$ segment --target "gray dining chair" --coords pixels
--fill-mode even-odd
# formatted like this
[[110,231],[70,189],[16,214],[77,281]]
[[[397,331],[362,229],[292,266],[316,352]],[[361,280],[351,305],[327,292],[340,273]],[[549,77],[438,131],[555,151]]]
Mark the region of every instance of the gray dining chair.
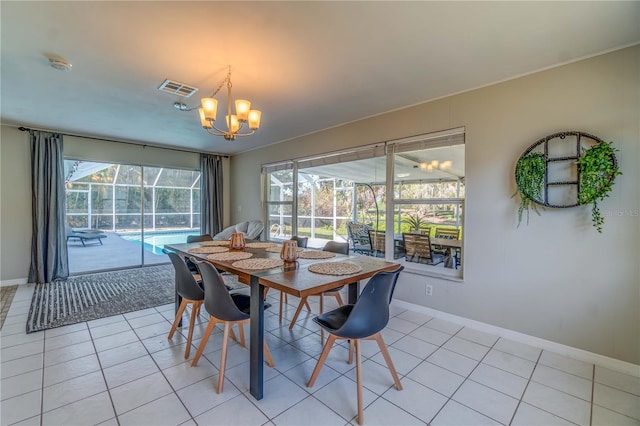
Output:
[[[250,296],[243,294],[230,294],[225,285],[218,271],[210,263],[202,262],[192,258],[199,270],[203,280],[204,288],[204,303],[205,309],[209,314],[209,321],[191,365],[196,366],[202,354],[210,336],[216,324],[223,324],[224,328],[217,389],[217,393],[221,393],[223,389],[227,355],[228,339],[234,325],[238,325],[241,346],[245,347],[244,330],[244,325],[250,323]],[[264,341],[264,357],[267,363],[271,368],[275,365],[266,341]]]
[[379,272],[370,279],[355,304],[348,304],[318,316],[312,320],[329,333],[328,337],[315,368],[307,384],[308,388],[313,386],[336,340],[349,340],[350,347],[348,364],[353,362],[353,351],[355,347],[356,361],[357,403],[357,424],[363,424],[362,368],[360,340],[365,339],[376,341],[394,381],[397,390],[402,390],[402,385],[383,339],[381,332],[389,322],[389,307],[399,274],[404,269],[401,265],[397,270],[390,272]]

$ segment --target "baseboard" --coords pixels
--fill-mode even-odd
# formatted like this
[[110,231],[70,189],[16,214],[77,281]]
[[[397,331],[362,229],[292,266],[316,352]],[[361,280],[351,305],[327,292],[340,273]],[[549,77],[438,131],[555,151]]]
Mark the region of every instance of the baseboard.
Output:
[[19,285],[26,284],[28,280],[27,278],[21,278],[17,279],[5,280],[0,281],[0,287],[3,287],[15,285]]
[[423,306],[395,299],[392,304],[398,307],[426,314],[430,316],[445,320],[464,326],[526,344],[546,350],[575,359],[603,367],[629,375],[640,377],[640,365],[638,365],[580,349],[572,347],[511,330],[488,324],[447,313]]

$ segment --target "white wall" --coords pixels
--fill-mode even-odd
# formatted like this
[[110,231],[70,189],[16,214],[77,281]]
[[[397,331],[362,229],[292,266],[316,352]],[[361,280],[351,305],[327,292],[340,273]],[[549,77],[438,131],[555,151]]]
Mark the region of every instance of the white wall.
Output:
[[[30,153],[28,132],[21,132],[16,127],[1,126],[0,143],[0,280],[4,282],[25,281],[29,270],[31,246],[31,198]],[[127,164],[140,164],[148,166],[160,166],[190,169],[200,169],[200,154],[159,148],[69,136],[63,137],[64,155],[69,158],[92,161],[117,162]],[[229,159],[224,159],[223,164],[223,188],[225,211],[225,227],[229,222]]]
[[[395,298],[640,365],[640,189],[640,46],[622,50],[495,85],[331,129],[265,148],[233,156],[231,160],[231,223],[261,216],[259,171],[261,164],[312,155],[397,138],[462,126],[466,127],[466,175],[465,260],[464,283],[455,283],[417,275],[402,274]],[[563,130],[580,130],[614,142],[623,175],[617,178],[612,194],[600,206],[606,218],[603,235],[592,228],[589,208],[548,209],[517,229],[517,203],[511,196],[515,190],[513,174],[515,163],[525,149],[541,137]],[[425,283],[434,285],[434,296],[425,296]]]

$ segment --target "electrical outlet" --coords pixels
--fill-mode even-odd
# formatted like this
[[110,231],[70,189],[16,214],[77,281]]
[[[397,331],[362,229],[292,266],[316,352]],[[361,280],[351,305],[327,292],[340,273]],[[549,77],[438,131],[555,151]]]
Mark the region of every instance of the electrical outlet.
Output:
[[431,285],[426,285],[426,295],[428,296],[432,296],[433,294],[433,286]]

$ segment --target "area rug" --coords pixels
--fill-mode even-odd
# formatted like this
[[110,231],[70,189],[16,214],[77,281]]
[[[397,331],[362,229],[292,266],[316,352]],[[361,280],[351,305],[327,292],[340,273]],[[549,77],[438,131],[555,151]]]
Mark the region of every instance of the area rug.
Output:
[[30,333],[133,311],[174,302],[174,270],[172,265],[157,266],[75,276],[63,281],[58,281],[37,285],[34,291],[27,323],[26,332]]
[[0,328],[1,330],[5,320],[11,305],[13,299],[18,287],[17,285],[0,287]]

